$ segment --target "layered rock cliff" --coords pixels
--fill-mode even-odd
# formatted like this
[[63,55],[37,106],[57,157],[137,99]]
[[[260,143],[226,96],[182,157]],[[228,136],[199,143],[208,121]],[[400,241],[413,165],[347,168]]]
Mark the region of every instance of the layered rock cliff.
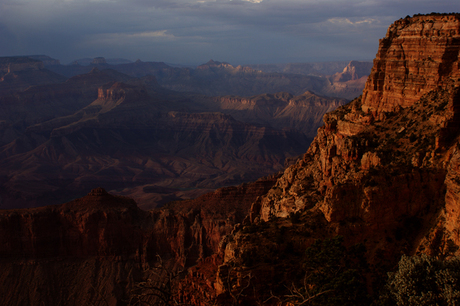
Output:
[[[425,188],[433,188],[433,194],[442,189],[442,182],[438,187],[430,181],[429,177],[440,175],[444,177],[450,168],[450,163],[456,151],[456,140],[459,124],[458,118],[459,88],[458,69],[450,68],[440,75],[435,77],[437,81],[433,84],[427,81],[419,82],[420,78],[431,74],[419,74],[399,69],[399,74],[395,73],[397,67],[413,66],[425,62],[415,55],[420,53],[416,52],[404,60],[396,60],[385,53],[387,49],[392,56],[394,48],[403,46],[402,53],[410,54],[401,42],[407,33],[414,33],[409,29],[420,29],[427,23],[431,29],[448,29],[436,31],[433,41],[445,41],[444,45],[435,42],[432,46],[434,54],[460,54],[460,44],[456,43],[460,37],[458,30],[460,23],[457,15],[443,16],[419,16],[395,22],[390,28],[386,37],[381,40],[378,55],[362,97],[324,116],[325,125],[318,130],[318,134],[308,151],[296,165],[286,169],[285,174],[277,183],[282,193],[271,200],[269,194],[262,204],[261,217],[266,220],[272,215],[282,217],[314,204],[321,209],[329,222],[336,222],[349,217],[366,218],[371,210],[379,206],[372,204],[372,199],[376,199],[376,192],[387,199],[389,192],[383,191],[384,182],[375,182],[366,190],[364,178],[370,178],[383,173],[400,173],[397,177],[391,176],[391,180],[396,181],[400,174],[405,180],[428,180]],[[458,67],[458,56],[440,56],[435,63],[437,72],[440,67]],[[408,49],[418,46],[425,46],[426,33],[421,31],[418,35],[412,34]],[[345,207],[344,202],[356,203],[361,202],[362,212],[357,214],[357,206]],[[347,190],[354,190],[353,197],[347,200],[341,194]],[[413,211],[404,204],[405,210],[402,214],[413,215]],[[414,197],[406,197],[407,201],[420,205],[420,201],[414,201]],[[309,198],[303,199],[310,189],[312,193],[313,203]],[[388,75],[388,67],[392,65],[394,74]],[[416,194],[420,192],[408,187],[407,191]],[[420,174],[428,170],[434,172],[430,175]],[[372,86],[382,81],[384,85],[377,87]],[[398,188],[402,188],[400,184],[393,183]],[[383,216],[379,212],[374,218]],[[424,55],[429,56],[429,52],[425,50]],[[379,220],[369,220],[371,224]],[[397,204],[403,199],[395,200]],[[399,84],[394,80],[402,80]],[[426,194],[421,198],[429,198]]]
[[[324,123],[306,154],[294,165],[286,169],[273,188],[253,204],[249,220],[254,224],[243,228],[226,240],[223,265],[219,268],[215,285],[217,293],[226,294],[228,298],[245,286],[243,280],[258,273],[265,276],[271,268],[269,264],[262,269],[248,259],[253,256],[266,252],[283,253],[284,247],[282,241],[276,242],[253,232],[264,232],[266,236],[280,234],[294,246],[294,252],[302,252],[314,239],[342,235],[347,245],[363,243],[367,249],[366,258],[372,265],[395,265],[401,253],[411,254],[422,253],[441,257],[457,254],[460,246],[459,236],[458,167],[460,84],[459,78],[460,16],[456,14],[417,16],[400,20],[391,25],[385,38],[381,40],[374,66],[361,97],[324,116]],[[229,278],[239,279],[240,287],[228,289]],[[300,228],[293,220],[294,215],[304,223]],[[284,277],[275,268],[274,277]],[[265,291],[276,290],[274,285]]]
[[344,99],[324,97],[308,91],[301,95],[295,96],[291,94],[283,92],[272,94],[268,94],[260,95],[244,98],[233,96],[215,97],[208,103],[209,107],[231,115],[238,120],[249,122],[254,122],[275,127],[279,129],[284,129],[288,128],[295,129],[304,133],[309,137],[313,138],[316,134],[317,129],[322,123],[322,118],[324,114],[333,110],[342,105],[346,104],[348,101]]
[[447,15],[415,16],[411,18],[400,19],[390,26],[385,37],[380,40],[379,48],[369,80],[366,84],[363,94],[363,112],[371,113],[374,118],[382,112],[396,111],[400,106],[404,108],[413,105],[424,94],[446,84],[451,79],[459,77],[459,38],[460,32],[457,14]]

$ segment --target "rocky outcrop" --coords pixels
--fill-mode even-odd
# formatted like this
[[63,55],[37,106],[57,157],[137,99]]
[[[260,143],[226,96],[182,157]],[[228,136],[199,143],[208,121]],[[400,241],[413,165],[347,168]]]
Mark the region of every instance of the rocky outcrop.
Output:
[[[244,286],[228,287],[229,277],[241,281],[251,275],[268,272],[270,265],[262,269],[250,260],[256,253],[259,262],[264,260],[264,250],[274,255],[283,252],[287,240],[295,252],[301,253],[312,241],[304,237],[319,238],[342,235],[347,245],[363,243],[367,249],[366,258],[370,264],[394,266],[402,253],[410,255],[424,253],[441,257],[459,254],[459,204],[457,194],[459,190],[458,153],[460,86],[458,75],[458,32],[460,21],[459,15],[435,15],[402,19],[390,26],[386,37],[380,41],[379,51],[362,97],[324,116],[324,123],[306,154],[293,165],[286,169],[273,188],[253,204],[250,217],[251,225],[242,228],[225,241],[224,264],[217,270],[234,269],[233,274],[217,272],[215,289],[230,298],[229,292],[239,292]],[[260,232],[281,234],[286,239],[270,245],[270,240],[261,238]],[[300,228],[295,221],[300,218],[304,224]],[[286,269],[296,267],[286,262]],[[275,285],[265,291],[277,290]]]
[[339,82],[355,81],[365,77],[365,81],[370,73],[373,66],[374,65],[370,62],[351,61],[343,70],[342,72],[334,74],[331,79],[334,83]]
[[328,78],[330,85],[324,92],[325,95],[334,96],[339,96],[350,99],[353,99],[361,95],[367,79],[372,67],[372,63],[368,62],[350,61],[341,73],[336,73]]
[[379,49],[375,59],[372,71],[363,93],[363,103],[362,108],[365,113],[371,113],[374,117],[378,117],[380,113],[395,111],[400,107],[409,107],[419,100],[422,95],[441,86],[453,78],[458,78],[459,74],[460,28],[460,23],[458,15],[435,15],[415,16],[411,18],[400,19],[390,26],[385,37],[380,40]]
[[[362,237],[367,232],[376,235],[375,229],[395,230],[405,217],[429,214],[434,202],[438,213],[452,198],[452,193],[448,192],[449,196],[444,198],[445,186],[450,190],[450,164],[456,151],[455,139],[458,134],[458,92],[457,57],[447,55],[460,52],[457,43],[459,20],[457,15],[435,16],[419,16],[398,21],[390,27],[386,38],[382,41],[362,98],[324,116],[325,125],[319,129],[317,136],[302,160],[286,170],[284,175],[262,201],[260,213],[262,219],[268,220],[271,215],[285,217],[294,212],[312,208],[319,209],[330,224],[347,224],[336,228],[339,233],[351,226],[346,220],[360,220],[361,234],[355,233],[355,237]],[[436,58],[430,65],[435,65],[431,74],[414,72],[415,66],[428,65],[424,56]],[[422,53],[417,51],[419,46],[427,47]],[[420,79],[433,76],[433,82]],[[416,243],[411,245],[413,253],[418,247]],[[452,67],[439,73],[441,67]],[[401,67],[413,67],[402,71]]]

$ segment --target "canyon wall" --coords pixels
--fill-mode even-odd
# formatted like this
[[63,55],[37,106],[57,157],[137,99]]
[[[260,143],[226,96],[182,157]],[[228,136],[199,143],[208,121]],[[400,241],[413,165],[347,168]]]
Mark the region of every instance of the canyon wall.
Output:
[[274,127],[280,129],[295,129],[304,133],[310,138],[314,138],[318,127],[322,125],[322,117],[327,113],[348,102],[347,100],[338,98],[332,98],[320,96],[312,92],[309,91],[297,96],[284,92],[273,94],[267,94],[254,96],[245,98],[233,96],[216,97],[208,102],[210,108],[230,115],[238,120],[246,122],[254,122]]
[[[459,200],[457,195],[460,181],[458,168],[460,85],[459,71],[460,33],[460,15],[434,15],[401,19],[391,25],[385,38],[381,40],[372,71],[362,96],[324,116],[324,123],[306,154],[293,165],[287,168],[272,189],[252,205],[250,219],[252,224],[235,232],[225,241],[224,264],[219,267],[214,285],[217,296],[227,296],[228,300],[245,287],[244,279],[270,274],[286,277],[268,264],[263,268],[250,262],[248,254],[261,258],[262,250],[277,250],[272,256],[283,250],[283,243],[273,243],[252,232],[263,231],[268,235],[272,232],[280,234],[279,228],[284,228],[284,238],[293,244],[295,252],[302,253],[315,239],[342,235],[347,246],[363,243],[366,248],[366,259],[372,265],[395,265],[402,253],[410,255],[424,253],[443,258],[459,253]],[[233,277],[239,285],[232,289],[227,285]],[[302,219],[304,228],[300,228],[293,220]],[[232,275],[222,271],[234,271]],[[277,289],[273,286],[265,292]],[[312,233],[307,226],[315,228]],[[292,264],[286,264],[294,270]]]
[[[288,168],[272,190],[262,199],[260,206],[260,218],[266,221],[272,216],[284,218],[295,212],[309,210],[320,210],[329,224],[339,233],[344,234],[355,242],[367,239],[369,250],[390,249],[379,235],[383,232],[394,232],[409,217],[419,217],[424,220],[427,233],[436,215],[448,213],[443,227],[445,231],[444,239],[450,239],[458,245],[458,203],[455,196],[457,172],[456,168],[457,140],[459,129],[459,82],[458,57],[460,50],[459,15],[429,15],[403,19],[391,25],[385,38],[380,41],[380,47],[362,97],[324,116],[325,125],[318,130],[318,134],[306,154],[294,165]],[[422,245],[428,243],[420,235],[419,240],[412,241],[408,251],[413,252]]]
[[363,103],[362,108],[365,113],[371,113],[374,117],[383,112],[395,111],[400,107],[407,107],[413,105],[422,95],[443,85],[451,79],[459,78],[460,27],[457,14],[450,15],[439,15],[417,16],[398,20],[390,26],[385,37],[380,40],[379,47],[369,79],[366,84],[363,94]]

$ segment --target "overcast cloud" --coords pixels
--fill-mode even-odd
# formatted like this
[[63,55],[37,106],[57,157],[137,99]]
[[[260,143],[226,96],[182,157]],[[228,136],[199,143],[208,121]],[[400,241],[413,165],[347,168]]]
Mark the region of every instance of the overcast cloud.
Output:
[[233,64],[270,63],[347,60],[370,60],[374,58],[378,45],[378,39],[384,36],[389,25],[399,18],[420,13],[460,11],[458,0],[441,1],[414,0],[200,0],[0,0],[0,56],[42,54],[51,56],[66,64],[75,59],[87,57],[126,58],[131,60],[156,61],[184,64],[201,64],[211,59],[229,62]]

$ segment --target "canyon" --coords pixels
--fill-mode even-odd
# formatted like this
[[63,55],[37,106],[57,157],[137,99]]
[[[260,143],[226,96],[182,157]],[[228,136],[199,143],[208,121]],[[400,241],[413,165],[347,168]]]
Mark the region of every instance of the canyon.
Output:
[[[172,91],[163,87],[154,76],[148,75],[138,77],[130,76],[110,68],[121,65],[108,65],[103,58],[98,58],[89,66],[77,66],[91,69],[88,73],[75,75],[60,83],[44,79],[45,84],[31,82],[27,88],[0,95],[0,208],[21,208],[57,204],[83,196],[96,185],[102,186],[112,193],[132,197],[142,209],[154,208],[173,200],[193,198],[217,188],[252,181],[280,170],[307,149],[325,113],[346,103],[347,99],[322,97],[310,92],[297,96],[288,93],[266,94],[243,98],[238,96],[226,97],[214,97]],[[34,56],[29,59],[23,57],[3,59],[4,73],[8,74],[13,64],[21,63],[22,71],[27,74],[44,73],[55,74],[46,67],[66,67],[45,56]],[[211,67],[221,69],[222,63],[214,63]],[[206,70],[203,65],[196,69]]]
[[[176,111],[165,105],[164,98],[158,95],[151,96],[143,86],[116,82],[99,89],[99,98],[75,113],[28,126],[22,131],[15,130],[17,137],[3,146],[1,153],[2,207],[29,207],[60,203],[81,195],[96,184],[102,185],[109,190],[134,197],[141,207],[148,209],[170,200],[189,197],[221,187],[254,180],[282,169],[286,159],[297,157],[307,148],[311,140],[303,130],[274,128],[267,125],[253,124],[237,120],[223,112]],[[323,105],[311,105],[309,109],[322,115],[332,107],[344,104],[346,100],[325,99]],[[33,116],[46,115],[46,109],[41,109],[39,114]],[[316,128],[315,121],[309,128]],[[306,108],[301,105],[293,108]],[[5,133],[5,138],[12,133]]]
[[[216,117],[230,125],[236,121],[230,114],[242,122],[246,112],[253,112],[256,123],[269,122],[275,127],[284,120],[283,113],[297,113],[292,126],[313,134],[313,129],[302,127],[304,113],[313,114],[312,121],[322,117],[324,122],[304,154],[272,175],[234,187],[225,187],[190,200],[174,201],[150,211],[141,210],[132,199],[112,194],[101,188],[93,189],[88,195],[61,205],[0,211],[0,236],[2,240],[0,284],[5,303],[11,305],[36,304],[43,300],[48,304],[127,305],[132,297],[131,289],[148,280],[159,263],[158,254],[171,272],[188,268],[169,293],[174,300],[187,305],[245,305],[298,303],[287,286],[300,286],[306,275],[304,269],[305,253],[316,241],[341,236],[347,249],[359,244],[365,249],[364,258],[369,267],[364,273],[370,295],[378,295],[378,280],[395,267],[401,255],[426,254],[443,258],[460,254],[459,172],[460,34],[460,14],[432,14],[413,16],[395,21],[379,44],[379,49],[361,96],[346,104],[333,100],[338,109],[322,113],[313,109],[290,111],[288,105],[329,107],[322,98],[308,91],[299,96],[284,94],[267,94],[252,98],[224,97],[204,99],[193,107],[212,111],[211,106],[220,109],[220,113],[210,112],[182,113],[177,110],[165,113],[157,103],[145,103],[151,91],[137,83],[115,82],[99,88],[97,100],[73,113],[30,126],[29,133],[48,133],[60,141],[54,150],[44,146],[27,158],[53,156],[59,147],[68,154],[76,148],[65,143],[74,132],[76,139],[84,140],[99,135],[99,128],[106,124],[124,125],[113,112],[121,112],[129,117],[132,107],[145,109],[138,122],[141,127],[155,122],[165,126],[164,116],[187,123],[189,117],[204,116],[206,125]],[[361,79],[358,69],[348,68],[333,77],[351,82]],[[251,150],[241,149],[241,154],[252,164]],[[263,135],[254,124],[250,126],[251,135]],[[259,113],[258,107],[268,105],[268,113]],[[173,104],[183,105],[184,100],[176,98]],[[56,154],[57,160],[65,160],[65,154]],[[145,302],[153,303],[153,296],[147,296]],[[247,131],[233,124],[233,130]],[[120,134],[115,134],[113,142],[120,139]],[[278,146],[287,147],[280,138]],[[137,98],[128,99],[131,92]],[[78,147],[85,149],[83,140]],[[162,283],[151,283],[158,288]]]

